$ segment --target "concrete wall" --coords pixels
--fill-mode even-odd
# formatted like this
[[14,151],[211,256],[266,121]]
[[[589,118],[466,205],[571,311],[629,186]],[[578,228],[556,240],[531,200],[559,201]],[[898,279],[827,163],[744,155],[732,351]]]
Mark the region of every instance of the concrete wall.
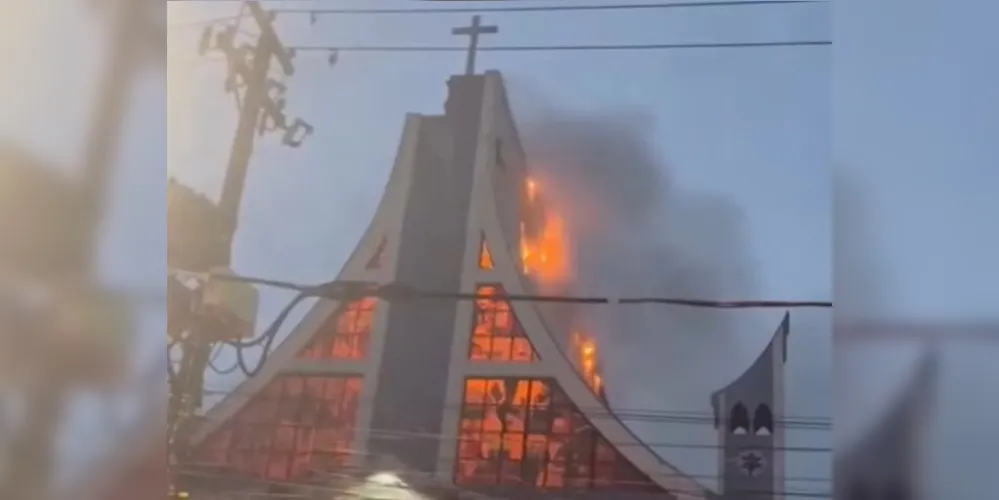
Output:
[[[395,278],[399,281],[435,291],[458,292],[466,249],[466,218],[471,200],[473,168],[477,151],[484,77],[462,76],[451,78],[445,117],[425,119],[420,133],[413,179],[405,212]],[[439,436],[443,430],[442,421],[457,307],[456,301],[393,302],[390,307],[382,360],[377,377],[378,390],[375,395],[368,448],[369,454],[394,456],[412,470],[431,472],[436,468]]]

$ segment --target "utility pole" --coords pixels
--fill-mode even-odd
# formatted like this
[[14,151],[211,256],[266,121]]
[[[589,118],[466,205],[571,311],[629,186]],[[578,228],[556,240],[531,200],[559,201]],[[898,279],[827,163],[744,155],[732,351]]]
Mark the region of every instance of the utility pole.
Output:
[[[276,61],[285,77],[293,75],[293,52],[283,46],[273,26],[275,15],[264,11],[256,0],[245,3],[260,32],[255,46],[245,43],[237,45],[239,26],[235,24],[216,31],[213,26],[206,27],[202,37],[200,53],[216,50],[225,53],[229,68],[225,91],[236,93],[240,116],[232,144],[221,196],[215,211],[215,227],[192,238],[210,240],[215,244],[206,246],[211,255],[193,255],[197,263],[167,262],[171,270],[205,273],[215,268],[228,268],[231,264],[232,248],[238,225],[241,202],[250,161],[253,154],[256,136],[275,130],[284,131],[283,144],[296,148],[311,133],[313,127],[299,118],[289,125],[284,113],[286,89],[281,83],[270,78],[272,61]],[[233,338],[229,333],[216,331],[217,322],[205,317],[198,291],[185,292],[185,307],[179,308],[189,317],[181,319],[172,313],[169,322],[180,321],[181,325],[168,328],[176,333],[182,354],[177,371],[171,382],[168,415],[168,465],[171,469],[171,496],[175,493],[176,471],[186,447],[187,423],[201,406],[204,374],[208,366],[212,347],[216,342]],[[238,99],[240,88],[245,89],[242,99]],[[172,278],[169,283],[177,288]]]

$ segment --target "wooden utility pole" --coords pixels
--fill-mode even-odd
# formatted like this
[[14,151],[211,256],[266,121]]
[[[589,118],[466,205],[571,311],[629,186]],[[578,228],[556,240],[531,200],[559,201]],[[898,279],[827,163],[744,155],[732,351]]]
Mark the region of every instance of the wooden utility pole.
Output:
[[[231,149],[221,196],[217,207],[218,235],[211,235],[223,246],[211,262],[200,262],[201,267],[230,267],[232,251],[249,164],[254,151],[255,137],[269,130],[284,131],[284,145],[297,147],[303,138],[312,132],[312,127],[298,118],[290,126],[284,114],[284,86],[270,78],[271,64],[276,60],[285,76],[290,76],[295,72],[292,63],[293,53],[285,49],[273,27],[274,15],[264,11],[257,1],[250,1],[245,4],[261,32],[254,47],[248,44],[237,45],[238,25],[230,26],[217,33],[209,26],[202,37],[202,51],[219,50],[225,54],[230,68],[225,90],[238,93],[241,87],[245,89],[240,104],[240,116]],[[180,340],[182,355],[177,372],[171,384],[168,423],[169,466],[175,469],[182,457],[186,443],[186,422],[201,406],[204,374],[207,368],[212,347],[223,332],[210,331],[209,323],[194,317]],[[192,296],[190,313],[199,299]],[[205,272],[211,269],[183,269],[185,271]],[[175,486],[176,475],[174,471],[171,488]]]
[[[261,119],[271,118],[279,125],[285,121],[282,114],[283,105],[273,101],[268,94],[272,84],[268,76],[272,59],[277,59],[285,76],[293,76],[294,70],[291,60],[292,55],[286,51],[273,28],[273,14],[265,13],[257,2],[248,2],[247,6],[257,23],[261,32],[252,56],[252,63],[243,66],[241,61],[237,61],[232,70],[246,83],[246,91],[243,98],[240,118],[233,142],[219,204],[220,210],[230,231],[230,250],[237,226],[243,192],[249,164],[254,149],[255,133],[260,124]],[[235,52],[241,49],[231,47]]]

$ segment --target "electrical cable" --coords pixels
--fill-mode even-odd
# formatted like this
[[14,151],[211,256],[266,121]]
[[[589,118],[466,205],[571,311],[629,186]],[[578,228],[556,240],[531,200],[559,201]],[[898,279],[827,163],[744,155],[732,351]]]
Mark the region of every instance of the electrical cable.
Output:
[[[682,43],[597,45],[531,45],[509,46],[477,46],[477,52],[551,52],[574,51],[616,51],[671,50],[722,49],[733,49],[814,47],[831,46],[833,42],[828,40],[792,40],[790,41],[755,42]],[[353,45],[331,46],[288,46],[287,50],[302,54],[319,53],[326,55],[342,52],[386,53],[438,53],[467,52],[467,47],[455,46],[373,46]],[[213,57],[204,57],[200,58],[178,58],[169,63],[175,65],[199,64],[205,61],[220,61],[224,59]]]
[[[366,433],[368,435],[396,438],[431,439],[438,441],[459,441],[463,439],[457,431],[452,436],[441,433],[415,432],[372,427],[352,427],[354,431]],[[672,441],[658,441],[644,442],[637,438],[635,442],[606,441],[615,448],[639,447],[670,449],[709,450],[724,450],[725,446],[716,444],[680,443]],[[835,452],[834,447],[824,446],[798,446],[785,445],[772,447],[746,446],[738,448],[744,450],[764,449],[796,453],[811,453],[830,454]],[[287,426],[309,428],[308,424],[269,424],[265,422],[244,423],[241,425],[252,427],[259,430],[268,427],[276,427]],[[802,481],[812,481],[827,480],[821,478],[796,478]],[[483,434],[500,435],[500,431],[483,431]],[[454,409],[448,413],[457,413],[461,410]],[[220,419],[215,422],[224,423],[228,421]],[[673,423],[663,420],[656,423]],[[509,431],[508,434],[516,434],[519,432]],[[211,422],[211,420],[202,419],[202,422]],[[777,427],[787,427],[779,425]]]
[[[237,359],[237,365],[248,377],[252,377],[258,374],[262,369],[265,364],[274,341],[282,325],[292,311],[301,301],[310,296],[306,290],[303,290],[287,305],[275,319],[264,333],[255,340],[248,342],[226,342],[226,344],[236,347]],[[248,368],[243,353],[243,349],[263,343],[263,349],[257,363],[253,369]]]
[[[313,22],[319,15],[418,15],[439,14],[528,13],[581,11],[624,11],[678,9],[731,8],[761,6],[779,6],[829,4],[827,0],[746,0],[740,1],[667,2],[653,3],[575,5],[480,7],[441,7],[419,8],[377,8],[373,9],[329,8],[306,9],[300,8],[277,8],[270,11],[279,14],[307,14]],[[232,20],[232,15],[182,23],[172,23],[169,27],[179,28],[194,27]],[[240,16],[247,15],[241,12]]]
[[[302,300],[312,297],[320,297],[337,301],[351,301],[366,297],[376,297],[387,301],[440,299],[453,300],[495,300],[541,302],[596,304],[660,304],[715,308],[765,308],[832,307],[832,302],[812,301],[768,301],[762,300],[740,301],[719,301],[657,297],[624,298],[551,296],[519,294],[489,294],[427,291],[397,282],[379,285],[364,282],[336,280],[317,285],[303,285],[286,281],[230,275],[211,275],[215,279],[263,285],[300,292],[279,314],[261,335],[250,341],[226,341],[225,343],[236,348],[237,365],[249,378],[257,375],[263,368],[277,335],[290,313]],[[244,355],[244,349],[262,344],[263,349],[256,365],[250,369]],[[559,351],[568,362],[565,352]]]
[[[211,275],[216,279],[262,285],[297,291],[298,295],[285,307],[261,335],[250,341],[226,341],[225,343],[236,348],[238,366],[248,376],[253,377],[261,371],[280,329],[292,311],[302,300],[312,297],[320,297],[337,301],[351,301],[366,297],[376,297],[387,301],[443,299],[450,300],[495,300],[593,304],[660,304],[715,308],[763,308],[832,307],[832,302],[812,301],[767,301],[763,300],[741,301],[719,301],[657,297],[625,298],[551,296],[520,294],[489,294],[453,292],[443,292],[423,290],[397,282],[381,285],[376,285],[364,282],[336,280],[318,285],[304,285],[278,280],[230,275]],[[245,360],[244,349],[263,344],[263,350],[256,365],[251,369]]]
[[306,285],[285,281],[228,274],[212,274],[211,278],[216,279],[262,285],[296,291],[311,296],[316,296],[338,301],[349,301],[367,297],[374,297],[388,301],[401,300],[436,299],[465,300],[495,300],[533,302],[573,303],[590,304],[658,304],[708,308],[830,308],[834,304],[830,301],[752,300],[722,301],[699,299],[684,299],[664,297],[635,297],[615,298],[586,296],[543,295],[499,293],[491,294],[424,290],[399,282],[393,282],[381,285],[364,282],[337,280],[317,285]]
[[215,349],[215,352],[209,360],[208,363],[209,368],[215,373],[224,376],[232,373],[241,367],[238,360],[232,364],[233,365],[226,369],[219,369],[215,364],[217,358],[221,355],[223,344],[218,344]]
[[[476,48],[477,52],[525,52],[548,51],[615,51],[700,49],[723,48],[745,48],[806,47],[833,45],[831,40],[799,40],[797,41],[696,43],[630,44],[607,45],[603,44],[577,45],[527,45],[505,46],[480,46]],[[440,52],[468,52],[468,47],[456,46],[348,46],[287,46],[288,50],[298,53],[319,52],[328,53],[333,51],[346,52],[395,53],[417,52],[421,53]]]
[[[713,426],[715,421],[713,412],[694,411],[660,410],[620,407],[597,407],[573,406],[585,415],[597,418],[602,418],[610,415],[609,411],[627,421],[639,421],[653,423],[708,424]],[[828,417],[806,416],[783,416],[773,420],[775,427],[804,430],[832,430],[832,419]],[[238,388],[230,391],[208,391],[216,395],[228,395],[232,397],[240,397],[251,398],[258,393],[251,391],[246,391]],[[443,409],[451,413],[459,412],[464,409],[464,405],[444,405]],[[361,401],[370,404],[371,399]]]
[[[353,490],[312,483],[253,478],[254,482],[277,486],[306,488],[317,492],[324,491],[332,493],[347,493]],[[769,496],[777,495],[785,497],[816,498],[830,499],[834,497],[830,493],[795,491],[748,490],[743,493],[754,495]],[[224,474],[208,472],[194,469],[182,469],[180,473],[187,476],[200,477],[208,479],[231,480],[241,478],[239,474]],[[448,484],[443,486],[460,491],[466,491],[476,493],[487,498],[498,498],[493,496],[483,495],[480,491],[464,488],[457,485]],[[399,490],[419,492],[419,487],[407,486],[396,486]],[[616,483],[624,485],[631,483],[638,485],[644,485],[644,483],[629,481],[616,481]],[[701,494],[705,491],[692,491],[682,490],[677,493]],[[356,480],[353,476],[345,475],[345,479],[355,479],[358,485],[363,484],[364,480]],[[431,473],[422,473],[432,480],[437,480]],[[409,475],[418,476],[422,474],[415,471]]]
[[[701,410],[659,410],[648,408],[626,407],[614,407],[614,410],[636,414],[655,416],[663,416],[681,418],[700,418],[707,422],[713,421],[713,412]],[[815,424],[822,424],[828,427],[832,424],[833,418],[826,416],[804,415],[787,415],[774,421],[777,422]],[[206,393],[214,395],[230,395],[236,397],[251,397],[258,393],[239,388],[231,389],[215,389],[207,388]],[[326,378],[336,376],[319,374],[311,375],[304,374],[298,375],[291,373],[283,373],[279,376],[294,376]],[[591,411],[601,411],[600,407],[578,407],[582,410]],[[456,408],[453,404],[444,408]],[[486,379],[491,377],[480,377]]]

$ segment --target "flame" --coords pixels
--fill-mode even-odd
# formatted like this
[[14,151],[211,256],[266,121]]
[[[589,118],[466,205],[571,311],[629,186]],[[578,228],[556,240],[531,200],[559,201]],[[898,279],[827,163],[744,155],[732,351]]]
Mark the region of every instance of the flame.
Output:
[[602,386],[602,378],[599,371],[596,342],[589,336],[581,332],[577,331],[573,333],[573,342],[576,349],[578,363],[585,381],[595,393],[599,394]]
[[[550,284],[561,283],[570,277],[569,256],[569,239],[564,220],[561,215],[546,209],[543,216],[543,225],[537,235],[532,236],[527,234],[525,222],[520,223],[520,252],[524,273],[532,276],[543,283]],[[527,178],[526,185],[528,203],[535,203],[538,191],[538,183],[533,179]]]
[[[520,252],[524,272],[542,284],[561,284],[571,278],[569,251],[569,235],[563,217],[548,207],[543,207],[543,226],[533,238],[526,232],[526,223],[520,222]],[[580,331],[574,331],[572,335],[575,361],[580,370],[584,380],[594,393],[601,394],[603,383],[598,362],[598,347],[592,336]],[[540,185],[535,179],[527,178],[525,187],[528,204],[536,204]]]

